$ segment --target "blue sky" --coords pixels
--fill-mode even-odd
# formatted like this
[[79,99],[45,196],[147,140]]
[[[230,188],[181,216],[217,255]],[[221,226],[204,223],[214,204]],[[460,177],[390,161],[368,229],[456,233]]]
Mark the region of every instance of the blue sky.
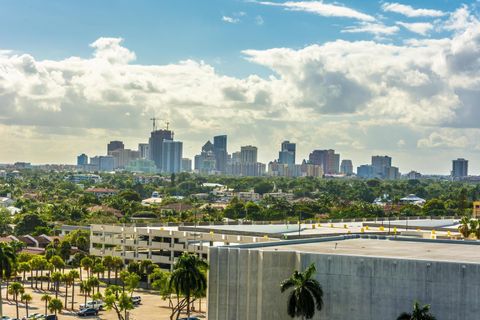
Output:
[[84,152],[92,156],[103,153],[109,139],[122,139],[132,149],[147,139],[151,125],[148,120],[153,113],[171,122],[178,139],[184,141],[185,156],[192,157],[198,153],[202,144],[216,134],[229,134],[229,152],[236,151],[242,145],[253,144],[258,146],[260,160],[266,162],[275,158],[281,141],[288,139],[298,143],[298,159],[307,158],[310,150],[332,148],[340,152],[343,159],[352,159],[355,166],[367,163],[373,154],[390,154],[403,173],[411,170],[448,174],[452,158],[463,157],[470,158],[472,173],[480,173],[480,123],[480,43],[479,1],[385,1],[217,0],[127,1],[3,0],[0,9],[0,143],[3,147],[0,162],[31,161],[35,163],[58,162],[73,163],[77,154]]

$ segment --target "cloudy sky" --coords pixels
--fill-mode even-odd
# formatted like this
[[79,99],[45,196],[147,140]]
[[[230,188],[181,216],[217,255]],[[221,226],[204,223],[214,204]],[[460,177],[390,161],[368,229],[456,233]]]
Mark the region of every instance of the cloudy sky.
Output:
[[368,162],[372,154],[390,154],[403,173],[413,170],[429,173],[448,174],[453,158],[464,157],[470,160],[471,173],[480,174],[480,1],[424,0],[395,2],[377,1],[216,0],[126,1],[3,0],[0,12],[0,162],[29,161],[36,163],[74,163],[78,154],[84,152],[90,156],[104,154],[108,140],[122,139],[130,149],[147,140],[152,126],[149,120],[154,114],[173,128],[177,139],[184,141],[184,154],[192,158],[207,139],[216,134],[228,134],[230,153],[247,143],[259,146],[259,159],[266,162],[276,157],[281,140],[297,141],[297,159],[306,158],[311,150],[331,148],[341,153],[342,158],[352,159],[355,166]]

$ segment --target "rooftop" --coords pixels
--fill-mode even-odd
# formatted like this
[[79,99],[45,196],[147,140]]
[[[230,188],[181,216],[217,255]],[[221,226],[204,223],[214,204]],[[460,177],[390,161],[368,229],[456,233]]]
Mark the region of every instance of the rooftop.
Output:
[[403,237],[396,240],[392,238],[382,240],[378,239],[370,239],[360,238],[341,240],[343,239],[332,239],[331,241],[315,242],[314,238],[311,242],[301,243],[295,243],[278,246],[263,247],[259,250],[276,251],[294,251],[333,255],[361,256],[366,257],[398,258],[403,259],[428,260],[471,263],[480,264],[480,242],[476,244],[467,244],[461,241],[453,242],[430,240],[432,241],[421,241],[413,239],[407,239]]

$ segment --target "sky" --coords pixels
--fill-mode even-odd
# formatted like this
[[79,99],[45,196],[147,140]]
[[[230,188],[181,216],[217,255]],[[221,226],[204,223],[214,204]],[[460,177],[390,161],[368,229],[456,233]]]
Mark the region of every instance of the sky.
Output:
[[256,145],[259,149],[259,161],[267,162],[276,158],[282,140],[297,142],[297,161],[302,161],[313,149],[335,149],[343,159],[352,159],[354,167],[370,162],[371,155],[390,155],[403,174],[412,170],[433,174],[449,174],[452,158],[468,158],[471,175],[480,173],[480,1],[424,0],[395,2],[383,1],[212,0],[130,1],[3,0],[0,7],[0,163],[23,161],[35,163],[75,163],[77,154],[85,153],[91,156],[105,154],[109,140],[123,140],[128,148],[136,149],[139,142],[147,142],[152,126],[150,119],[153,115],[161,119],[161,127],[169,123],[177,139],[184,142],[184,156],[192,158],[206,141],[215,135],[228,134],[228,152],[238,151],[241,145]]

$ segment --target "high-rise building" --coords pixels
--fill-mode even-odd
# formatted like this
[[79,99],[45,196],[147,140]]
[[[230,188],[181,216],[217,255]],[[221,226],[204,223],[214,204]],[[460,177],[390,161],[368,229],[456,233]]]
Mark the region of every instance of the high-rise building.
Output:
[[116,150],[123,149],[124,149],[124,143],[121,141],[110,141],[110,142],[107,146],[107,155],[110,155],[111,152]]
[[84,166],[88,164],[88,157],[87,155],[83,153],[84,154],[79,155],[77,158],[77,165],[80,166]]
[[141,159],[149,159],[150,157],[150,147],[148,143],[139,143],[138,148],[139,154]]
[[140,158],[140,155],[139,151],[127,149],[116,149],[118,150],[111,151],[110,154],[114,159],[114,167],[115,169],[119,168],[123,169],[127,167],[130,163],[132,161]]
[[295,164],[296,150],[296,144],[288,141],[283,141],[281,145],[281,150],[279,153],[279,157],[278,162],[281,164],[293,165]]
[[392,158],[388,156],[372,156],[371,159],[371,165],[373,166],[375,175],[380,178],[384,178],[386,175],[386,168],[391,167],[392,165]]
[[188,158],[182,158],[181,163],[181,171],[184,172],[191,172],[192,170],[192,160]]
[[458,159],[452,161],[452,170],[451,174],[453,178],[463,178],[468,176],[468,160],[462,158],[458,158]]
[[228,157],[227,144],[227,136],[225,135],[214,136],[214,141],[213,145],[216,162],[216,170],[220,172],[225,172]]
[[371,165],[362,165],[357,168],[357,176],[363,178],[370,179],[375,177],[374,171],[375,173],[374,167]]
[[114,157],[112,156],[95,156],[90,159],[90,163],[92,166],[97,168],[97,170],[101,171],[105,171],[109,172],[114,170]]
[[345,160],[342,160],[340,168],[340,172],[345,175],[352,175],[353,173],[353,165],[351,160],[343,159]]
[[257,163],[257,151],[258,151],[257,147],[249,145],[247,146],[242,146],[241,148],[240,155],[240,159],[241,163]]
[[183,148],[183,143],[179,141],[168,140],[164,140],[162,150],[162,172],[169,173],[177,173],[181,171],[181,164]]
[[324,174],[338,174],[339,172],[340,159],[340,155],[335,153],[335,150],[330,149],[328,150],[314,150],[309,156],[309,163],[322,166]]
[[214,146],[209,139],[203,146],[200,154],[195,156],[194,161],[194,168],[198,173],[208,174],[213,173],[216,169],[216,160],[214,150]]
[[174,133],[170,130],[156,130],[151,132],[151,136],[149,140],[150,160],[153,160],[159,171],[165,171],[162,164],[163,158],[163,141],[166,140],[170,141],[173,140]]

